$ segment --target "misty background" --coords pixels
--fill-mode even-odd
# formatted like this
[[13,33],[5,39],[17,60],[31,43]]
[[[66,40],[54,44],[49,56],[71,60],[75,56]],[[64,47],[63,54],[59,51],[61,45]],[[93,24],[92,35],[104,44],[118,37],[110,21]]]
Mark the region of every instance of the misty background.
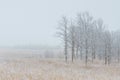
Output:
[[0,46],[3,47],[7,47],[26,46],[48,46],[53,47],[60,46],[61,42],[56,36],[55,33],[56,33],[56,29],[58,26],[58,22],[63,15],[74,18],[77,13],[87,11],[96,18],[102,18],[106,24],[106,25],[110,26],[107,28],[114,31],[119,29],[120,23],[119,25],[120,17],[119,5],[120,1],[118,0],[75,0],[1,0],[0,3]]

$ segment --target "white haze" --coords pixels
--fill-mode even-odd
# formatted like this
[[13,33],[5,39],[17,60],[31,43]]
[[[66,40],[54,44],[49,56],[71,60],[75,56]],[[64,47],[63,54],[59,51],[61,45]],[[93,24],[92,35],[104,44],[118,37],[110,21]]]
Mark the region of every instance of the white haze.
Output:
[[108,25],[108,29],[111,30],[115,30],[119,29],[120,23],[119,24],[120,18],[120,13],[119,9],[120,5],[119,6],[120,1],[118,0],[76,0],[1,0],[0,3],[0,46],[9,46],[28,45],[39,45],[56,46],[60,45],[60,41],[58,39],[55,35],[57,26],[58,26],[58,22],[63,14],[64,15],[71,17],[75,17],[75,16],[77,13],[87,11],[96,18],[101,18],[103,19],[105,24]]

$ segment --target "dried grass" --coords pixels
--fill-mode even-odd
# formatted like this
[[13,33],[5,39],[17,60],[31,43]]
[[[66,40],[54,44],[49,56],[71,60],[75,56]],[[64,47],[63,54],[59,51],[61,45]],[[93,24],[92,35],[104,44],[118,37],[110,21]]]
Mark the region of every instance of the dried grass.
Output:
[[89,65],[86,67],[85,68],[84,63],[80,62],[70,63],[70,62],[66,64],[65,62],[58,60],[47,60],[31,59],[24,59],[20,60],[20,59],[18,60],[14,60],[2,62],[0,64],[0,80],[120,80],[120,75],[119,77],[120,71],[119,66],[106,66],[101,64],[97,64]]

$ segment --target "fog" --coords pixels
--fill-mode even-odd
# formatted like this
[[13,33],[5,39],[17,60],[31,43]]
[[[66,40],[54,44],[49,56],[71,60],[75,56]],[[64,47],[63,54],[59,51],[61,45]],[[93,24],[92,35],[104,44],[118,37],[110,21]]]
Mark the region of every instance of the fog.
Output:
[[120,0],[0,0],[0,79],[3,80],[90,80],[120,80],[120,21]]
[[0,3],[0,46],[10,47],[17,46],[41,45],[52,46],[59,46],[61,43],[58,39],[55,34],[56,33],[56,29],[58,26],[58,22],[61,17],[61,16],[66,15],[69,17],[73,17],[74,18],[77,13],[87,11],[96,18],[101,18],[103,19],[105,24],[109,26],[108,29],[112,30],[116,30],[119,29],[120,23],[119,25],[120,18],[119,14],[120,14],[119,8],[120,6],[119,5],[120,1],[118,0],[94,0],[1,0]]

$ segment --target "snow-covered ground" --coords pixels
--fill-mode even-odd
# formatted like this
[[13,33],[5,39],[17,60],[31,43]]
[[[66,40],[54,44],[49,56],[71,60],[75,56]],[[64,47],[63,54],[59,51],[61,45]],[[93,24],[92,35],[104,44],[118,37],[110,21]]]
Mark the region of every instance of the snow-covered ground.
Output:
[[[93,64],[88,64],[87,68],[84,63],[79,61],[72,63],[71,62],[65,63],[64,60],[56,59],[41,59],[40,57],[36,57],[39,55],[37,55],[33,57],[32,58],[31,54],[25,53],[21,53],[21,55],[27,56],[31,56],[31,57],[21,57],[17,56],[16,58],[12,58],[13,55],[11,54],[13,53],[9,54],[5,60],[5,55],[4,58],[0,62],[0,80],[120,80],[120,67],[118,65],[114,65],[106,66],[101,63],[100,64],[96,62]],[[8,55],[7,53],[6,51],[6,55]],[[11,57],[11,58],[7,59],[9,57]],[[2,56],[1,57],[2,59]]]

